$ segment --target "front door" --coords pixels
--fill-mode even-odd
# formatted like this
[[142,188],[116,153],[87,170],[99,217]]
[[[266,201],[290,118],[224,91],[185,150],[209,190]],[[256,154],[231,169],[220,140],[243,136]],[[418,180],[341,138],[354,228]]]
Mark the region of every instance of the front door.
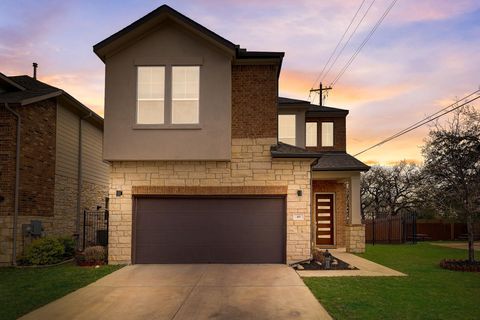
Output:
[[334,194],[315,194],[315,206],[314,210],[316,217],[316,245],[334,245]]

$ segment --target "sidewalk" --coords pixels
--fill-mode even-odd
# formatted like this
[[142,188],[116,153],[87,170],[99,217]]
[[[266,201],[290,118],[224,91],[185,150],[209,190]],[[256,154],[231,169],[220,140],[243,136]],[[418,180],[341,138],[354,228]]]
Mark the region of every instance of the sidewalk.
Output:
[[350,253],[345,252],[345,250],[340,250],[334,249],[330,251],[333,256],[359,269],[360,270],[297,270],[297,273],[302,277],[331,277],[354,276],[369,276],[373,277],[384,276],[408,276],[405,274],[400,272],[365,259]]

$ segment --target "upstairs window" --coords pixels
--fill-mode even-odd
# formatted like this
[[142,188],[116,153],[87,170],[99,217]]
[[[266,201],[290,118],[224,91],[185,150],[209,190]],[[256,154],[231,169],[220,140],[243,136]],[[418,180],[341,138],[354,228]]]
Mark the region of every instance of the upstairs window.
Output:
[[161,66],[142,66],[137,69],[138,74],[137,87],[137,124],[164,124],[165,94],[165,67]]
[[281,142],[291,145],[295,145],[296,143],[296,119],[295,115],[279,115],[278,118],[278,140]]
[[172,66],[172,124],[195,124],[199,123],[199,78],[200,70],[199,66]]
[[322,122],[322,147],[333,147],[334,145],[334,123],[332,122]]
[[306,122],[306,147],[317,147],[317,135],[318,137],[317,126],[318,126],[317,122]]

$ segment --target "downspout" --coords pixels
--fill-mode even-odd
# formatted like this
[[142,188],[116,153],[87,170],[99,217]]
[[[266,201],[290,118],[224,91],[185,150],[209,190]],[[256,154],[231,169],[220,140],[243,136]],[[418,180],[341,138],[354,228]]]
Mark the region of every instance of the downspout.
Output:
[[[82,209],[81,206],[82,199],[83,177],[83,170],[82,166],[83,158],[83,150],[82,146],[83,136],[83,120],[84,120],[92,116],[92,112],[91,112],[84,116],[79,118],[79,130],[78,161],[78,167],[77,178],[78,176],[77,185],[77,206],[76,229],[76,233],[79,240]],[[77,243],[77,248],[79,248],[79,243]]]
[[20,162],[20,138],[21,118],[19,113],[9,107],[8,103],[4,103],[5,108],[10,111],[13,115],[17,117],[16,140],[16,156],[15,179],[14,206],[13,227],[12,234],[13,238],[12,259],[12,265],[16,267],[17,245],[17,223],[18,219],[19,199],[19,184]]

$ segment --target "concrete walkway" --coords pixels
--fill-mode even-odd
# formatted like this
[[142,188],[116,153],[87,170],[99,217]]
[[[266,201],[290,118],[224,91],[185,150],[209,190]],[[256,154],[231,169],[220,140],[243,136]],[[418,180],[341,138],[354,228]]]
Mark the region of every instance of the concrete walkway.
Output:
[[331,277],[354,276],[370,276],[374,277],[381,276],[405,276],[407,275],[392,269],[373,262],[350,253],[347,253],[343,250],[334,250],[330,250],[333,256],[351,265],[355,266],[359,270],[298,270],[297,273],[302,277]]
[[291,267],[284,265],[133,265],[121,269],[90,285],[76,291],[28,314],[20,319],[177,319],[328,319],[332,319]]

